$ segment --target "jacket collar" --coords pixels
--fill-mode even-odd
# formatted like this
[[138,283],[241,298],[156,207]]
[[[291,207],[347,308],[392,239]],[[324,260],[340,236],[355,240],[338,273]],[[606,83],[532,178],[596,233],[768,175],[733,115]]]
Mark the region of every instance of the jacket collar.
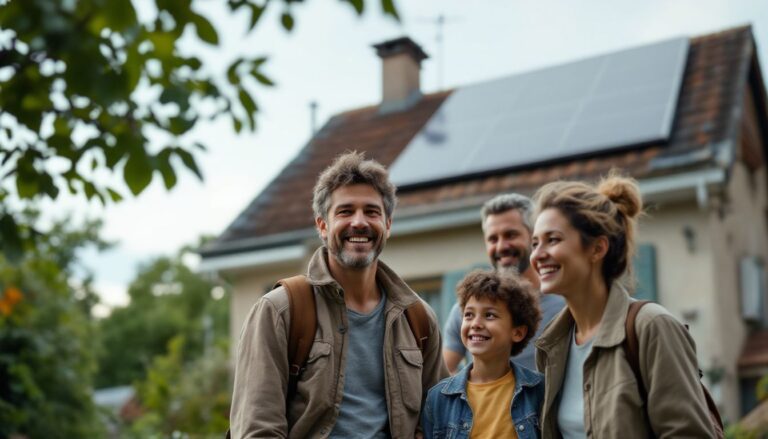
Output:
[[[618,282],[614,282],[609,292],[605,310],[601,319],[600,327],[594,339],[593,347],[613,347],[623,342],[626,336],[625,331],[626,317],[629,305],[632,300],[622,285]],[[569,309],[565,307],[555,318],[535,343],[536,347],[546,352],[550,351],[553,347],[563,342],[563,337],[570,337],[571,331],[574,324],[574,319]]]
[[[377,281],[387,296],[388,307],[394,305],[404,309],[409,307],[419,299],[417,294],[413,292],[403,280],[390,268],[382,261],[378,258],[376,277]],[[309,283],[315,286],[329,286],[335,290],[340,295],[343,291],[341,285],[332,277],[328,264],[328,251],[325,246],[321,246],[315,252],[309,262],[307,276]]]
[[[521,387],[533,387],[541,383],[543,379],[543,375],[539,373],[518,365],[510,359],[510,365],[514,371],[515,379],[515,394]],[[441,393],[448,395],[460,395],[466,399],[466,390],[469,373],[473,366],[472,362],[455,375],[449,378]]]

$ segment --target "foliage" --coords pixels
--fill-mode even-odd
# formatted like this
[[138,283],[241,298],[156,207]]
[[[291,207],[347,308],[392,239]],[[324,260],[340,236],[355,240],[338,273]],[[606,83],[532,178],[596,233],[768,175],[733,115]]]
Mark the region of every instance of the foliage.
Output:
[[156,358],[145,379],[137,385],[138,394],[145,413],[133,423],[129,431],[137,438],[154,437],[170,437],[182,434],[186,437],[220,437],[227,428],[231,389],[229,370],[228,344],[225,336],[205,354],[186,364],[183,360],[186,347],[184,336],[176,336],[170,341],[167,355]]
[[760,436],[757,434],[744,428],[737,424],[726,427],[725,436],[728,439],[758,439]]
[[210,345],[215,335],[228,335],[228,299],[216,300],[210,296],[216,285],[191,270],[182,261],[188,250],[184,249],[175,257],[160,257],[139,268],[139,273],[129,286],[130,303],[125,307],[116,309],[99,324],[101,343],[99,359],[99,370],[96,381],[98,388],[129,384],[145,376],[155,357],[165,354],[169,341],[180,334],[186,339],[185,360],[195,358],[203,353],[206,345]]
[[[199,58],[182,50],[181,40],[218,46],[220,33],[207,17],[197,12],[193,0],[150,0],[143,5],[152,15],[149,20],[141,20],[132,0],[0,0],[0,136],[0,250],[8,257],[19,257],[22,247],[18,215],[6,204],[13,194],[23,200],[56,199],[62,190],[104,202],[122,200],[120,181],[135,195],[141,193],[158,173],[169,190],[176,184],[179,164],[203,178],[196,159],[205,146],[184,138],[199,122],[223,117],[231,119],[234,131],[255,130],[258,108],[253,90],[259,86],[273,86],[273,82],[264,71],[267,57],[251,54],[232,60],[223,76],[213,72]],[[227,0],[231,13],[247,13],[250,19],[246,34],[252,31],[266,10],[283,7],[280,23],[288,32],[294,28],[295,0]],[[393,0],[380,0],[384,14],[397,18]],[[365,0],[345,0],[359,15],[364,11]],[[162,143],[150,148],[150,133]]]
[[[89,245],[106,246],[98,237],[99,222],[88,223],[81,229],[72,229],[65,221],[53,225],[49,234],[40,237],[37,247],[28,251],[17,265],[11,265],[0,253],[0,297],[5,306],[0,313],[0,438],[18,434],[33,438],[66,437],[98,437],[103,433],[97,418],[97,411],[93,404],[91,383],[95,368],[93,335],[95,328],[89,314],[94,296],[89,279],[74,287],[72,280],[74,271],[78,269],[77,250]],[[34,223],[38,217],[33,213],[27,212],[24,219],[29,223]]]

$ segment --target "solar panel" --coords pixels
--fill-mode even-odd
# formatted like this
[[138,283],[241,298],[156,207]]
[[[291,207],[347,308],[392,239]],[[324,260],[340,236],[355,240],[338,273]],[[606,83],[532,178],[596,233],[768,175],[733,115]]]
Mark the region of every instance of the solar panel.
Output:
[[684,71],[689,43],[688,38],[675,38],[670,40],[460,88],[452,94],[402,152],[390,169],[391,180],[400,186],[406,186],[513,168],[668,139]]

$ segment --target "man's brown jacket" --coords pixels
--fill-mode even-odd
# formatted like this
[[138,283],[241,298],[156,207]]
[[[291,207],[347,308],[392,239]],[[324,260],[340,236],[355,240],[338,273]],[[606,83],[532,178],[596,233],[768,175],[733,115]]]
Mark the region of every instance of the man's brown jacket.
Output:
[[[287,294],[282,287],[269,292],[253,306],[243,326],[237,352],[230,428],[234,439],[264,437],[327,437],[333,428],[342,402],[348,339],[346,308],[341,287],[331,276],[327,264],[327,249],[321,248],[313,255],[308,268],[308,278],[314,289],[318,316],[316,336],[295,395],[286,408],[286,390],[288,377],[287,335],[290,322]],[[392,438],[413,438],[418,425],[421,406],[428,390],[447,374],[442,358],[439,328],[433,312],[428,306],[431,332],[423,354],[412,334],[404,310],[420,298],[385,264],[378,260],[377,281],[387,296],[385,312],[384,351],[385,385],[390,431]]]

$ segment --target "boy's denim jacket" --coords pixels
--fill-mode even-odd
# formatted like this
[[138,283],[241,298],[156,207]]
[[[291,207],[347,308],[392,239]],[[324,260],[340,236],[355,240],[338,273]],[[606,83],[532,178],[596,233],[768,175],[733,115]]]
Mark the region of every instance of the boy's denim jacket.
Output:
[[[445,378],[429,390],[422,416],[422,427],[425,439],[434,438],[468,438],[473,424],[473,414],[468,402],[466,389],[469,373],[473,365],[469,364],[453,377]],[[539,416],[544,396],[544,380],[543,375],[518,365],[510,361],[515,375],[515,388],[510,409],[510,413],[519,439],[540,438]]]

